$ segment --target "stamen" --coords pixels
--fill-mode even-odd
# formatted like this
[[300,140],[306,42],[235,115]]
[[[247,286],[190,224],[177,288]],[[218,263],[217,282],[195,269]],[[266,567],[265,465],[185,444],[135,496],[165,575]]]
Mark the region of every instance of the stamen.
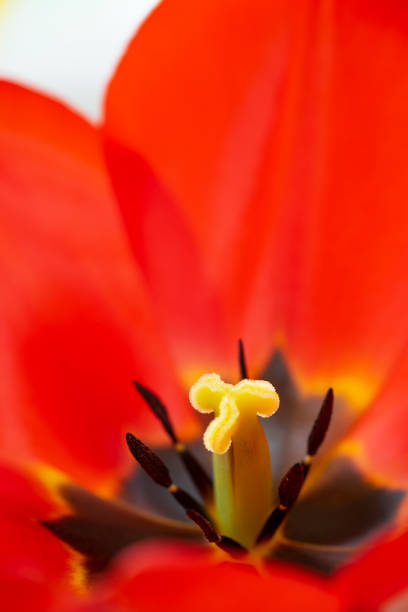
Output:
[[179,454],[182,461],[186,469],[201,495],[204,502],[210,506],[213,504],[213,484],[211,479],[199,463],[186,447],[179,440],[175,432],[167,411],[165,406],[158,396],[149,389],[134,379],[132,382],[136,389],[158,419],[171,440],[174,448]]
[[279,497],[279,505],[273,511],[265,523],[257,539],[257,544],[261,543],[271,538],[275,533],[283,521],[288,511],[295,502],[299,494],[303,484],[305,476],[305,470],[303,464],[297,462],[285,475],[281,481],[278,491]]
[[180,488],[172,482],[169,471],[167,467],[157,454],[148,447],[131,433],[126,433],[126,439],[130,452],[145,472],[159,485],[166,488],[183,508],[187,510],[194,509],[205,515],[205,511],[201,505],[191,496],[187,492]]
[[239,339],[239,358],[240,374],[240,378],[243,379],[248,379],[248,372],[246,363],[244,347],[242,339]]
[[281,524],[285,517],[287,512],[295,502],[299,494],[314,457],[323,442],[330,424],[333,408],[334,396],[333,391],[330,387],[324,399],[320,410],[308,438],[307,449],[307,453],[302,463],[295,464],[287,473],[282,480],[279,487],[279,497],[280,505],[274,509],[265,524],[257,539],[258,544],[272,537]]
[[308,473],[312,459],[317,452],[324,440],[331,421],[334,400],[334,396],[332,388],[329,388],[324,399],[321,407],[308,438],[307,449],[307,454],[304,459],[303,463],[305,470],[305,475]]

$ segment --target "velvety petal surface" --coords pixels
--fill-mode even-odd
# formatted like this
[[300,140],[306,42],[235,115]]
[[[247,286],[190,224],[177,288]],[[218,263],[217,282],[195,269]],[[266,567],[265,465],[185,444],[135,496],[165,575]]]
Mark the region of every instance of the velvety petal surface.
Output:
[[[407,10],[402,2],[330,2],[303,0],[294,9],[288,2],[189,2],[165,1],[155,10],[133,40],[112,81],[107,97],[105,134],[120,145],[107,156],[114,181],[118,181],[119,151],[125,150],[131,167],[138,168],[130,158],[142,156],[167,190],[176,209],[199,249],[209,279],[220,296],[229,338],[242,334],[256,362],[266,357],[274,342],[281,341],[303,387],[319,391],[329,382],[360,407],[372,398],[403,344],[408,325],[404,310],[408,287],[404,281],[408,250],[406,237],[408,181],[404,168],[408,125],[405,103],[408,91]],[[125,219],[139,212],[138,203],[126,204]],[[136,241],[135,226],[128,222],[129,231]]]
[[158,334],[149,299],[134,264],[105,172],[97,131],[82,119],[60,104],[10,83],[0,83],[0,197],[1,201],[0,270],[2,286],[0,359],[3,375],[1,390],[1,453],[20,461],[28,459],[49,462],[55,467],[68,471],[84,483],[92,478],[106,479],[116,467],[130,465],[123,435],[130,428],[139,435],[158,440],[159,425],[131,386],[131,378],[136,378],[158,390],[168,401],[177,424],[191,433],[192,418],[190,411],[183,413],[184,406],[171,361]]

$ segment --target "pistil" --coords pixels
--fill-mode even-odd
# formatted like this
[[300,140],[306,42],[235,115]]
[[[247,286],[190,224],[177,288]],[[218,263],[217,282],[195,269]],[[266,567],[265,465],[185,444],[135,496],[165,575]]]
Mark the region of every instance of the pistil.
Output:
[[227,384],[216,374],[205,374],[191,387],[190,400],[194,408],[201,412],[214,413],[215,417],[204,434],[204,443],[207,449],[213,453],[213,462],[216,515],[219,531],[248,548],[253,545],[259,532],[270,513],[273,503],[273,491],[272,474],[269,451],[265,435],[257,416],[270,417],[279,408],[279,398],[273,386],[266,381],[244,379],[236,385]]

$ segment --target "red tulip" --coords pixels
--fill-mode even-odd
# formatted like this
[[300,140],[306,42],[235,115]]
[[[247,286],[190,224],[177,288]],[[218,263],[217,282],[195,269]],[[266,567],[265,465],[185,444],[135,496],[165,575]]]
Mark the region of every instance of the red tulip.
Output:
[[[108,87],[104,122],[96,128],[55,101],[11,83],[0,84],[0,157],[2,320],[1,470],[0,477],[2,548],[0,574],[7,609],[62,610],[223,610],[227,609],[350,610],[404,609],[407,604],[408,577],[405,570],[408,467],[407,353],[408,175],[404,167],[408,137],[408,12],[403,2],[249,2],[168,0],[153,12],[131,43]],[[235,354],[238,337],[244,339],[250,377],[270,379],[280,395],[280,411],[271,421],[270,444],[277,484],[293,463],[318,453],[297,500],[310,457],[291,471],[279,488],[281,513],[270,547],[256,547],[255,536],[233,531],[240,548],[220,550],[223,522],[206,507],[207,517],[183,498],[194,523],[162,518],[177,509],[168,491],[154,487],[135,465],[124,440],[127,431],[132,453],[163,486],[175,494],[165,468],[144,444],[165,445],[160,419],[176,448],[161,451],[166,462],[183,453],[180,440],[192,443],[203,427],[188,402],[188,388],[205,372],[218,372],[225,381],[237,382]],[[318,447],[329,419],[327,408],[306,444],[321,398],[330,386],[335,390],[334,418],[322,450]],[[265,476],[255,459],[261,443],[255,443],[247,465],[246,509],[261,503],[249,495],[252,484]],[[146,404],[157,402],[156,394],[167,407],[175,433],[159,405],[153,415]],[[238,401],[230,384],[226,386],[227,400]],[[182,476],[172,462],[171,483]],[[209,546],[196,523],[213,542]]]

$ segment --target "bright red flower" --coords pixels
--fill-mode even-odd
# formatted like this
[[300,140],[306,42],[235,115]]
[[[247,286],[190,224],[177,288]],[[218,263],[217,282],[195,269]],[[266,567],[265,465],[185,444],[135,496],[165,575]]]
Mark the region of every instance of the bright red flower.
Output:
[[[404,3],[299,1],[295,8],[288,2],[194,2],[175,0],[161,3],[134,38],[108,88],[104,124],[96,129],[57,102],[7,82],[0,85],[0,194],[2,205],[0,261],[3,286],[2,331],[1,475],[3,547],[1,578],[15,608],[90,610],[246,608],[272,604],[294,610],[376,610],[383,602],[403,603],[408,580],[401,570],[407,549],[405,492],[408,480],[407,403],[408,336],[406,267],[408,260],[408,181],[405,165],[408,119],[405,102],[408,92],[408,13]],[[278,546],[262,577],[247,565],[232,563],[198,544],[142,543],[147,537],[197,538],[196,529],[181,522],[159,522],[139,512],[143,477],[134,469],[123,439],[128,429],[153,445],[165,441],[157,422],[130,384],[132,377],[157,392],[170,409],[179,437],[192,440],[201,429],[186,400],[187,386],[205,371],[218,371],[224,378],[236,379],[234,355],[237,338],[244,337],[251,373],[258,378],[265,367],[282,398],[272,448],[281,459],[276,469],[281,474],[305,453],[301,443],[315,416],[316,402],[330,385],[336,393],[335,419],[324,457],[313,468],[303,493],[279,533]],[[67,583],[67,566],[78,583],[82,567],[98,575],[88,597],[80,601]],[[359,559],[325,578],[310,569],[331,570],[358,555]],[[388,534],[378,548],[360,556],[386,529]],[[70,545],[70,554],[48,530]],[[47,502],[43,484],[53,496]]]

